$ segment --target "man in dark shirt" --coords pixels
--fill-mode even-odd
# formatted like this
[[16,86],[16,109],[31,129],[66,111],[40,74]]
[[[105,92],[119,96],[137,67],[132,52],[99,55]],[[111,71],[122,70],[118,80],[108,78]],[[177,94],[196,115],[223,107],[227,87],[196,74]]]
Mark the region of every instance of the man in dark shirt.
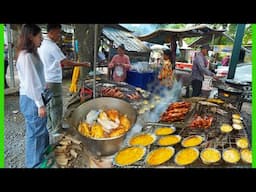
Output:
[[211,77],[216,78],[215,74],[212,72],[207,68],[208,62],[206,58],[207,54],[208,56],[208,51],[210,50],[210,46],[208,45],[203,45],[199,48],[201,48],[201,52],[197,53],[193,61],[192,74],[191,78],[192,82],[192,89],[193,87],[192,97],[200,96],[202,87],[202,83],[204,79],[204,75],[213,76]]

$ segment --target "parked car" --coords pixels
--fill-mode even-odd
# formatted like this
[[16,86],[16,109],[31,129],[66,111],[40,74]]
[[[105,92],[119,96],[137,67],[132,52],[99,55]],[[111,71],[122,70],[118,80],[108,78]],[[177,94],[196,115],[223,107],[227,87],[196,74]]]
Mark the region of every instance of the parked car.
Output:
[[250,63],[240,63],[242,64],[238,64],[236,70],[234,78],[235,81],[246,82],[247,82],[251,83],[252,81],[252,64]]
[[[237,65],[235,73],[233,80],[239,82],[243,83],[246,82],[251,83],[252,81],[252,64],[250,63],[241,63]],[[219,66],[216,70],[216,76],[220,77],[221,78],[226,78],[228,74],[229,66]]]
[[230,84],[234,86],[232,87],[238,88],[243,90],[243,95],[244,101],[251,102],[252,96],[252,89],[251,85],[252,81],[252,64],[250,63],[239,63],[241,64],[237,64],[236,70],[233,79],[226,79],[227,77],[229,67],[227,66],[222,66],[218,67],[216,76],[217,75],[218,77],[222,77],[225,79],[226,83],[232,83]]

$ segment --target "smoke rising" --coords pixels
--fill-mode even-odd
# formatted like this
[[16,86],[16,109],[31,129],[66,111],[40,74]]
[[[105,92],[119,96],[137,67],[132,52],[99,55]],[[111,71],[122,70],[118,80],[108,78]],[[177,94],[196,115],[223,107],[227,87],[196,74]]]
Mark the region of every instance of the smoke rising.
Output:
[[154,103],[152,104],[155,105],[155,108],[151,111],[148,112],[143,115],[144,117],[144,122],[158,122],[160,117],[163,112],[165,112],[169,105],[174,102],[178,101],[179,96],[180,98],[182,87],[182,82],[180,81],[176,81],[173,85],[171,89],[169,89],[165,88],[161,90],[161,96],[160,100],[155,100],[154,97],[150,100],[150,103]]
[[150,100],[148,106],[153,105],[156,107],[150,111],[145,112],[143,115],[138,116],[136,123],[131,130],[126,136],[126,138],[123,144],[125,145],[134,134],[141,132],[143,127],[145,126],[147,122],[155,122],[155,123],[159,122],[159,118],[160,118],[162,113],[166,111],[166,110],[170,104],[171,103],[178,101],[179,96],[180,98],[182,87],[182,82],[180,81],[175,81],[171,89],[164,88],[162,87],[161,91],[161,95],[160,97],[154,93],[158,92],[159,86],[155,87],[157,89],[153,91],[152,96]]

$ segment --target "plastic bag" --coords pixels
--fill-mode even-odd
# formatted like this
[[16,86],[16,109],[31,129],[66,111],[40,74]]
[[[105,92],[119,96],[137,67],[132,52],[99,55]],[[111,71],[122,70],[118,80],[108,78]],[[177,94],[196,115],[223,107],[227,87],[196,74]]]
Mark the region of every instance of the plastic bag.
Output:
[[115,71],[116,75],[119,77],[123,76],[124,72],[124,70],[122,66],[116,66]]

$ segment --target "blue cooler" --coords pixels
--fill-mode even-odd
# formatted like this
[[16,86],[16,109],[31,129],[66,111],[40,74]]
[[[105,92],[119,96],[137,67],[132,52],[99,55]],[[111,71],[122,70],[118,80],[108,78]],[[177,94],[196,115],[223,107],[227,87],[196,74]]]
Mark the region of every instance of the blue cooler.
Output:
[[151,72],[140,73],[136,71],[127,71],[127,76],[126,81],[127,83],[137,87],[139,87],[143,89],[147,90],[147,84],[153,82],[155,78],[155,74],[157,73]]

